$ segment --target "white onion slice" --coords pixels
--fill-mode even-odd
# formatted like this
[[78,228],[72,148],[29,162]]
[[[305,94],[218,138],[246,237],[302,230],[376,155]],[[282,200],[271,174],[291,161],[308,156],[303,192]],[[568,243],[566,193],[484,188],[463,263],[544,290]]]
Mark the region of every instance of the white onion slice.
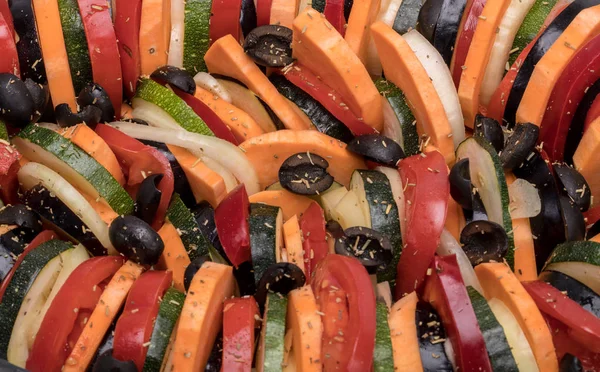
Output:
[[152,128],[147,126],[131,123],[121,122],[117,122],[110,125],[134,138],[156,141],[183,147],[187,149],[204,161],[205,158],[210,158],[223,166],[233,174],[240,182],[245,184],[249,196],[260,191],[260,186],[255,168],[242,151],[236,146],[224,140],[214,137],[202,135],[185,131],[184,130],[176,131],[160,128]]
[[529,218],[537,216],[541,211],[541,201],[538,190],[534,185],[523,179],[518,178],[513,183],[508,186],[509,199],[510,199],[509,209],[512,219],[525,218]]
[[[373,22],[380,21],[391,27],[393,26],[396,16],[402,2],[402,0],[382,0],[379,12]],[[382,76],[382,66],[377,51],[374,40],[370,38],[367,51],[366,66],[367,70],[371,75],[378,76]]]
[[[484,77],[482,81],[479,98],[483,106],[487,106],[493,94],[499,85],[506,71],[506,64],[508,60],[515,36],[529,11],[535,2],[535,0],[512,0],[503,16],[491,51],[489,61],[486,68]],[[518,54],[522,51],[516,51]]]
[[220,98],[229,103],[232,103],[232,98],[228,91],[213,77],[209,73],[203,72],[199,72],[194,76],[194,80],[197,85],[203,89],[209,91]]
[[57,173],[51,169],[41,164],[33,162],[29,162],[20,169],[17,175],[19,182],[24,189],[28,190],[40,184],[59,198],[68,208],[74,212],[91,231],[103,246],[107,249],[109,254],[119,254],[112,245],[109,238],[109,229],[107,225],[96,211],[82,195],[73,186]]
[[41,122],[36,124],[38,125],[38,126],[58,132],[62,129],[58,124],[46,122]]
[[463,281],[466,286],[471,286],[482,295],[484,294],[482,287],[475,273],[470,261],[462,248],[451,233],[444,229],[440,237],[440,243],[437,249],[437,254],[441,256],[456,255],[456,257]]
[[457,147],[465,138],[465,133],[464,120],[456,88],[453,82],[452,77],[448,68],[439,52],[416,30],[411,30],[402,36],[409,45],[421,63],[430,78],[443,106],[452,130],[454,146]]
[[156,105],[140,98],[134,98],[132,104],[133,108],[132,117],[146,121],[150,126],[156,127],[177,130],[182,130],[182,127],[165,111]]
[[383,134],[397,143],[404,149],[403,138],[402,130],[401,125],[396,114],[388,100],[388,99],[382,96],[383,113],[384,123]]
[[[185,22],[185,0],[171,0],[171,32],[168,59],[168,64],[179,68],[183,67],[184,42]],[[159,17],[160,13],[155,16]]]

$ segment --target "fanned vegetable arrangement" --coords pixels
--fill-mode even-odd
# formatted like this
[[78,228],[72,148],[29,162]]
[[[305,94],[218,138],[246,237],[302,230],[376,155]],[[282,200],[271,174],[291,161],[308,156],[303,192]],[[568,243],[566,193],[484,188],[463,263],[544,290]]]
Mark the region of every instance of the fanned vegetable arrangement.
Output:
[[600,0],[0,0],[0,253],[0,371],[57,372],[344,371],[600,372],[600,79]]

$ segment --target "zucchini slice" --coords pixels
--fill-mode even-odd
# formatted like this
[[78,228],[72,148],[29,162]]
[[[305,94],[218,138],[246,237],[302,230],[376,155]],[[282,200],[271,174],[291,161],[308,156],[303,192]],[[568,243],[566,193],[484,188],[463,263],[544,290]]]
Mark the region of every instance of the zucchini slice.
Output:
[[543,270],[558,271],[575,279],[587,286],[595,292],[600,295],[600,244],[592,241],[576,241],[561,244],[556,247],[547,261]]
[[532,350],[526,337],[517,320],[503,302],[495,298],[493,298],[488,301],[488,305],[499,323],[502,327],[507,341],[510,348],[519,371],[523,371],[538,372],[539,370]]
[[283,243],[282,226],[283,228],[283,216],[280,208],[264,204],[260,204],[252,203],[250,214],[248,220],[250,232],[250,241],[252,262],[254,269],[254,274],[255,282],[257,285],[263,274],[269,266],[281,261],[281,255]]
[[[69,243],[58,240],[52,240],[42,244],[32,251],[24,258],[7,287],[0,305],[0,315],[2,330],[0,333],[0,359],[7,359],[12,330],[21,311],[21,307],[28,293],[32,289],[37,278],[44,278],[38,283],[38,287],[53,277],[56,282],[55,272],[60,265],[61,261],[58,256],[63,252],[74,247]],[[47,265],[48,269],[44,271]]]
[[350,227],[356,226],[371,227],[370,221],[361,208],[361,202],[357,194],[354,190],[348,190],[339,201],[334,208],[330,211],[332,219],[338,221],[344,230]]
[[198,257],[209,254],[209,251],[212,246],[211,244],[202,233],[193,214],[184,203],[178,194],[174,194],[172,198],[171,203],[167,211],[166,217],[171,224],[176,228],[191,260],[193,260]]
[[503,226],[508,236],[508,251],[505,258],[512,269],[514,266],[514,243],[512,221],[509,210],[509,206],[510,200],[506,181],[504,171],[499,158],[494,148],[483,137],[475,136],[467,139],[460,144],[456,151],[457,161],[465,158],[469,159],[471,181],[478,190],[480,196],[490,221],[497,223]]
[[185,295],[173,288],[169,288],[165,294],[160,304],[158,312],[150,339],[150,345],[147,352],[142,372],[160,372],[166,363],[166,357],[174,336],[174,330],[185,300]]
[[485,298],[474,288],[469,286],[467,289],[480,328],[485,341],[487,351],[493,370],[500,372],[510,372],[518,370],[517,365],[513,356],[502,326],[498,321],[489,306]]
[[209,29],[211,14],[212,0],[187,0],[185,3],[185,24],[184,28],[185,32],[183,52],[183,67],[191,73],[194,74],[201,71],[208,71],[204,60],[204,56],[209,47],[210,38],[209,37]]
[[393,353],[390,328],[388,322],[389,309],[386,304],[377,301],[376,308],[376,317],[377,323],[375,339],[375,346],[373,360],[373,370],[376,372],[394,371]]
[[86,84],[93,81],[91,62],[88,49],[88,44],[81,17],[77,0],[58,0],[58,5],[60,13],[60,17],[68,60],[75,92],[77,94],[84,88]]
[[320,205],[321,205],[324,211],[325,216],[327,220],[336,220],[335,216],[335,209],[344,196],[348,193],[348,189],[343,186],[332,190],[330,189],[324,193],[320,197],[321,201]]
[[556,271],[569,276],[585,285],[591,289],[597,294],[600,295],[600,267],[591,264],[580,262],[562,262],[558,263],[553,263],[546,266],[544,270],[549,271]]
[[61,175],[71,184],[77,187],[92,198],[102,198],[118,214],[132,214],[134,206],[134,202],[127,192],[109,172],[91,156],[68,139],[49,129],[33,124],[26,127],[13,139],[13,143],[22,155],[31,161],[41,163]]
[[378,282],[388,281],[393,282],[396,276],[396,268],[399,260],[402,247],[402,241],[398,210],[389,180],[385,174],[374,170],[355,170],[352,176],[350,185],[352,190],[357,196],[360,203],[360,207],[367,222],[366,226],[387,236],[392,245],[394,258],[392,262],[387,265],[386,269],[377,273]]
[[281,371],[284,358],[284,344],[286,324],[287,306],[288,301],[286,297],[281,297],[277,294],[269,293],[266,300],[260,339],[256,359],[257,372],[270,372]]

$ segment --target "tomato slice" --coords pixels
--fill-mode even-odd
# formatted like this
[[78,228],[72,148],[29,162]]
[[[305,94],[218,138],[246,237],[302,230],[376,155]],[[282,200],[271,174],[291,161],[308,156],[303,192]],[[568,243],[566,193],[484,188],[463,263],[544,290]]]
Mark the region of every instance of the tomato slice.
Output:
[[245,297],[243,298],[235,298],[229,299],[224,302],[223,315],[223,334],[222,371],[235,371],[242,372],[251,370],[253,357],[256,322],[259,315],[257,303],[253,297]]
[[[317,266],[311,283],[320,311],[327,310],[330,314],[323,317],[327,318],[333,316],[337,318],[344,328],[341,334],[324,332],[322,347],[324,370],[355,371],[368,371],[372,367],[376,325],[375,294],[368,274],[366,270],[357,259],[334,254],[326,256]],[[341,289],[340,294],[344,294],[347,302],[347,323],[343,325],[345,313],[339,313],[335,307],[336,314],[331,314],[331,303],[329,292],[335,292]]]
[[237,268],[243,263],[251,260],[250,241],[250,237],[248,220],[250,208],[250,203],[245,186],[241,184],[231,191],[215,210],[215,222],[218,234],[223,248],[232,265]]
[[78,4],[84,27],[92,66],[92,70],[94,82],[102,86],[110,98],[114,108],[117,119],[119,118],[122,98],[122,76],[120,63],[114,63],[120,60],[119,51],[117,44],[117,38],[113,26],[108,4],[100,2],[96,0],[78,0]]
[[471,0],[473,1],[468,1],[461,22],[455,45],[455,49],[452,64],[452,76],[456,87],[458,88],[463,68],[473,37],[480,16],[487,1],[488,0]]
[[535,302],[541,312],[561,322],[568,327],[568,332],[572,339],[587,347],[591,352],[600,353],[600,319],[581,307],[579,304],[572,300],[563,293],[551,285],[541,281],[523,282],[524,287]]
[[130,193],[134,195],[146,175],[155,174],[163,174],[163,179],[158,183],[158,188],[161,192],[161,198],[152,227],[157,230],[161,227],[174,189],[174,178],[172,170],[168,161],[159,151],[109,126],[102,124],[98,124],[95,130],[98,135],[104,139],[114,153],[122,167],[124,173],[127,179],[128,188]]
[[285,78],[323,105],[327,110],[348,127],[353,134],[357,136],[360,135],[377,133],[375,129],[360,120],[349,110],[347,106],[341,106],[339,103],[343,101],[343,97],[333,89],[328,86],[319,78],[306,67],[296,62],[291,69],[289,68],[282,72]]
[[270,24],[270,15],[272,4],[272,0],[256,0],[257,25],[257,27]]
[[41,244],[51,240],[57,238],[56,234],[50,230],[44,230],[37,235],[26,247],[23,252],[18,257],[13,266],[6,276],[2,282],[0,286],[0,303],[2,300],[3,295],[15,272],[27,254],[37,247]]
[[301,231],[303,235],[303,245],[306,277],[310,277],[316,266],[329,254],[329,246],[327,242],[326,231],[326,221],[324,216],[324,212],[318,203],[313,201],[300,217],[299,223]]
[[[0,72],[5,73],[10,73],[20,77],[20,72],[18,55],[14,35],[14,30],[12,27],[12,18],[8,22],[3,14],[1,7],[0,10],[0,49],[2,52],[0,59]],[[5,3],[4,1],[0,1],[0,3]],[[9,7],[6,3],[5,7]]]
[[344,14],[344,0],[327,0],[323,12],[326,18],[337,31],[343,36],[345,35],[346,27],[346,20]]
[[173,275],[171,271],[149,271],[142,274],[134,283],[128,295],[123,311],[116,324],[113,345],[113,356],[117,359],[124,361],[132,360],[141,372],[143,368],[148,346],[145,346],[152,334],[155,320],[159,310],[160,300],[171,284]]
[[568,353],[577,357],[581,363],[584,371],[594,372],[595,371],[600,371],[597,366],[600,366],[600,353],[592,353],[587,347],[574,340],[569,333],[568,327],[559,321],[545,314],[542,314],[544,317],[549,328],[550,328],[557,357],[559,361]]
[[117,256],[92,257],[79,265],[71,274],[60,289],[47,312],[43,320],[36,337],[26,365],[27,369],[33,372],[54,371],[60,371],[82,331],[86,321],[86,314],[90,315],[99,300],[102,290],[100,284],[111,278],[124,263],[125,258]]
[[10,35],[13,35],[13,42],[15,33],[13,19],[11,11],[7,1],[0,1],[0,14],[4,19],[10,31]]
[[222,37],[230,34],[237,40],[243,40],[243,36],[240,21],[241,8],[242,4],[242,0],[221,0],[212,2],[210,25],[209,32],[210,40],[210,44]]
[[405,245],[397,267],[397,279],[395,295],[399,298],[418,289],[425,279],[427,270],[433,258],[439,242],[440,236],[445,224],[448,204],[449,192],[448,170],[443,155],[436,151],[412,156],[402,160],[398,166],[400,176],[404,184],[405,210],[405,221],[406,230],[403,234]]
[[[118,43],[123,80],[123,84],[127,97],[132,98],[135,93],[137,81],[141,73],[141,61],[139,45],[139,40],[142,6],[142,0],[127,0],[125,1],[116,1],[115,8],[116,15],[114,23],[115,33]],[[115,110],[120,107],[116,105]]]

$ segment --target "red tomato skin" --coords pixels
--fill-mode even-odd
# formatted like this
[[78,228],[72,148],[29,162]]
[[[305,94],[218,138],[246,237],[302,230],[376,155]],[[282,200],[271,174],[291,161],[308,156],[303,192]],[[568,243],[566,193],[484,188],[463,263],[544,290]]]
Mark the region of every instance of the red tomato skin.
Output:
[[343,36],[345,35],[346,27],[345,29],[346,22],[344,14],[344,0],[327,0],[325,7],[323,12],[326,18],[337,31]]
[[303,244],[305,266],[306,272],[306,277],[309,278],[317,265],[329,254],[329,246],[327,242],[326,229],[325,227],[326,223],[323,210],[317,202],[312,202],[300,218],[299,223],[303,238],[302,244]]
[[10,10],[8,10],[8,4],[4,0],[0,6],[0,50],[2,50],[2,54],[0,56],[0,72],[5,73],[10,73],[20,78],[20,71],[19,62],[16,45],[14,37],[14,29],[12,23],[12,17],[8,19],[4,16],[7,9],[10,16]]
[[251,372],[255,337],[256,319],[259,315],[258,307],[253,297],[245,297],[243,298],[237,298],[227,299],[224,304],[223,315],[223,345],[222,370],[236,372]]
[[123,78],[123,86],[127,97],[132,98],[135,93],[138,79],[141,73],[141,60],[139,46],[139,38],[142,8],[142,0],[126,0],[124,1],[116,1],[115,8],[116,15],[114,23],[115,33],[117,39],[120,57],[121,67]]
[[212,3],[209,33],[211,46],[217,39],[230,34],[237,40],[243,40],[243,38],[240,21],[240,17],[242,2],[241,0],[214,0]]
[[250,237],[248,220],[250,208],[250,204],[244,184],[238,186],[228,194],[215,210],[215,224],[224,250],[231,263],[237,268],[241,263],[251,260],[250,243]]

